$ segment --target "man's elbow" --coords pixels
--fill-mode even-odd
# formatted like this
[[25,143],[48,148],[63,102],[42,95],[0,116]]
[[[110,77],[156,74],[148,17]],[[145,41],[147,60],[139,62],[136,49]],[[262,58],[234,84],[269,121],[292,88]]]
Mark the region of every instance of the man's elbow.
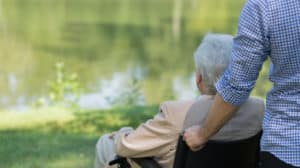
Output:
[[116,154],[120,156],[125,157],[130,157],[128,156],[129,154],[129,153],[127,149],[126,150],[122,144],[117,144],[116,147]]
[[121,140],[117,142],[116,147],[116,154],[123,157],[135,157],[133,156],[137,153],[136,152],[134,149],[130,148],[130,144],[126,144]]

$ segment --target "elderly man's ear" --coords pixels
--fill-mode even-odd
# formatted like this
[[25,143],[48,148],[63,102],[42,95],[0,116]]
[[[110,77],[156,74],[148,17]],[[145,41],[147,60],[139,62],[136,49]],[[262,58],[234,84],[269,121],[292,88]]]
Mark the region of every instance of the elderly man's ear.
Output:
[[197,71],[196,74],[196,84],[198,88],[201,93],[202,94],[206,94],[205,91],[205,87],[203,83],[203,79],[201,73],[202,72]]

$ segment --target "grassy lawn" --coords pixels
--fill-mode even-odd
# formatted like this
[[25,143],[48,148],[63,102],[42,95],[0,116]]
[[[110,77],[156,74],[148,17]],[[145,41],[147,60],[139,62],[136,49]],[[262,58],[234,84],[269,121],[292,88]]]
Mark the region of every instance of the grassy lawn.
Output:
[[55,109],[49,110],[37,110],[24,113],[8,112],[0,112],[0,168],[60,168],[82,168],[93,167],[94,155],[94,147],[97,140],[102,134],[116,130],[123,126],[131,126],[135,127],[140,123],[153,116],[158,110],[158,106],[154,106],[138,107],[123,107],[107,110],[71,112],[64,110]]

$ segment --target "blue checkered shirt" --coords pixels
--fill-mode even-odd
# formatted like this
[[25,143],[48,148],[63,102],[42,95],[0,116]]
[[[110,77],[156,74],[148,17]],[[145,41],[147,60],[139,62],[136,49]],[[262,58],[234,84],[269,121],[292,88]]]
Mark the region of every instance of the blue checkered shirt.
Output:
[[234,40],[234,45],[230,65],[216,85],[217,90],[224,100],[235,105],[239,105],[245,102],[254,86],[259,73],[265,60],[270,57],[272,62],[269,74],[269,78],[273,85],[267,96],[266,109],[263,125],[263,136],[261,142],[261,150],[266,151],[271,153],[283,161],[294,166],[300,167],[300,0],[248,0],[241,14],[239,24],[237,37]]

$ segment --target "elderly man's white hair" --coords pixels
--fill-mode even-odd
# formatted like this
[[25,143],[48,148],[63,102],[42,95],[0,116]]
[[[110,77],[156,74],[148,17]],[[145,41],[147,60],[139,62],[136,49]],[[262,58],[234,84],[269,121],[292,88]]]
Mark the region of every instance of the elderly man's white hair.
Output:
[[226,68],[228,66],[233,44],[233,36],[224,34],[207,34],[202,41],[200,45],[194,54],[197,71],[201,73],[203,82],[204,85],[206,90],[206,94],[212,94],[212,95],[216,94],[215,84]]

